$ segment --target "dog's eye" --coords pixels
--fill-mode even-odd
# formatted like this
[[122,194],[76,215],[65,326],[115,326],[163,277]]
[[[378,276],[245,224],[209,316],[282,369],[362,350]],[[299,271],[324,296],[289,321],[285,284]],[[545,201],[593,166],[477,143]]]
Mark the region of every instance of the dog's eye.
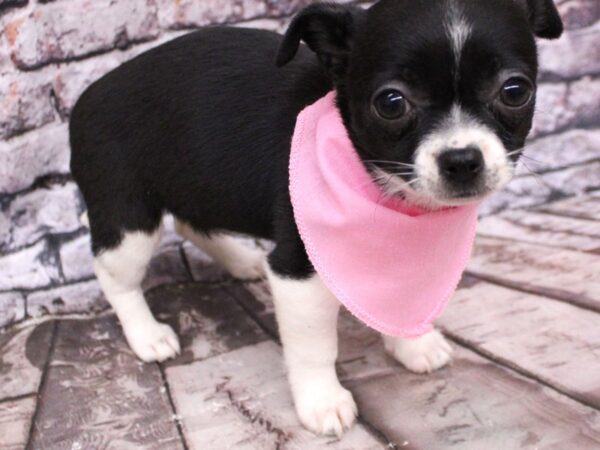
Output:
[[394,120],[403,116],[408,111],[408,104],[402,93],[400,91],[393,89],[387,89],[377,95],[374,101],[374,106],[379,116],[387,120]]
[[504,84],[500,93],[500,100],[507,106],[514,108],[522,107],[528,103],[532,97],[533,89],[531,85],[527,80],[520,78],[511,78]]

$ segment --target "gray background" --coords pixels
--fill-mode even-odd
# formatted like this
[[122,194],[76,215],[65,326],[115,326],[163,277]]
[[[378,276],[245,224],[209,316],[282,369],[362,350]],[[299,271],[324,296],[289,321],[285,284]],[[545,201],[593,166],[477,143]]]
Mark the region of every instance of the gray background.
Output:
[[[69,113],[78,96],[87,85],[122,62],[187,30],[208,24],[227,23],[282,31],[295,11],[310,1],[305,0],[0,0],[0,326],[47,314],[90,313],[107,308],[92,274],[88,235],[77,219],[85,207],[68,172],[69,154],[67,128]],[[600,188],[600,0],[562,0],[557,2],[567,28],[565,35],[557,42],[540,42],[541,73],[536,121],[519,175],[503,192],[490,199],[483,207],[482,214],[489,214],[504,209],[534,205]],[[171,269],[193,250],[169,232],[160,257],[154,262],[147,288],[178,276]],[[196,263],[203,260],[196,254]]]

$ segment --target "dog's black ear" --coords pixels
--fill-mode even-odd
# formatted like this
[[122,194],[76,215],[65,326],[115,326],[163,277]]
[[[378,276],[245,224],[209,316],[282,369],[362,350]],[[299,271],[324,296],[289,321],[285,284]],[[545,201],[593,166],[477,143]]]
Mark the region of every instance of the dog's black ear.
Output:
[[553,0],[518,0],[526,9],[532,29],[535,35],[541,38],[554,39],[560,37],[563,31],[563,24],[561,18]]
[[298,49],[301,40],[305,42],[308,46],[312,50],[318,55],[320,60],[327,66],[335,64],[335,60],[345,59],[351,49],[353,36],[359,17],[366,13],[362,8],[352,6],[326,3],[317,3],[304,8],[292,21],[281,43],[276,60],[277,66],[281,67],[293,59]]

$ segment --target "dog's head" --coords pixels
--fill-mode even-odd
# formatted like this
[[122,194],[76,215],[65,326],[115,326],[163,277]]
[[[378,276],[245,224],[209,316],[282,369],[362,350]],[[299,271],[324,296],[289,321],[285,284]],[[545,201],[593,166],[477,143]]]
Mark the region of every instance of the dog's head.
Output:
[[436,207],[462,204],[478,200],[502,187],[511,177],[532,122],[536,91],[537,59],[535,37],[558,38],[562,31],[562,23],[552,0],[382,0],[369,9],[331,4],[315,4],[306,8],[295,17],[284,38],[278,56],[278,64],[282,65],[293,59],[301,39],[315,52],[330,74],[338,94],[338,105],[350,137],[370,172],[388,193],[401,195],[424,206]]

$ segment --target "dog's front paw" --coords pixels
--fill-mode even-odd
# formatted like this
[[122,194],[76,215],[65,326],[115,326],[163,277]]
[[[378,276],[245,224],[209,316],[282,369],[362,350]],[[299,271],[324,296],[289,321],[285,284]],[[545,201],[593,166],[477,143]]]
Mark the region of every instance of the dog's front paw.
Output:
[[434,330],[417,338],[411,339],[407,339],[387,336],[383,336],[386,351],[409,370],[418,373],[428,373],[444,366],[451,361],[451,356],[453,351],[451,347],[439,331]]
[[317,434],[342,436],[343,432],[351,427],[357,417],[357,406],[350,392],[337,383],[326,384],[312,383],[304,383],[302,387],[296,391],[295,400],[296,411],[301,422],[306,428]]
[[124,325],[124,329],[127,340],[134,353],[142,360],[146,362],[163,361],[174,357],[180,353],[180,345],[177,336],[170,326],[155,321],[150,323]]

